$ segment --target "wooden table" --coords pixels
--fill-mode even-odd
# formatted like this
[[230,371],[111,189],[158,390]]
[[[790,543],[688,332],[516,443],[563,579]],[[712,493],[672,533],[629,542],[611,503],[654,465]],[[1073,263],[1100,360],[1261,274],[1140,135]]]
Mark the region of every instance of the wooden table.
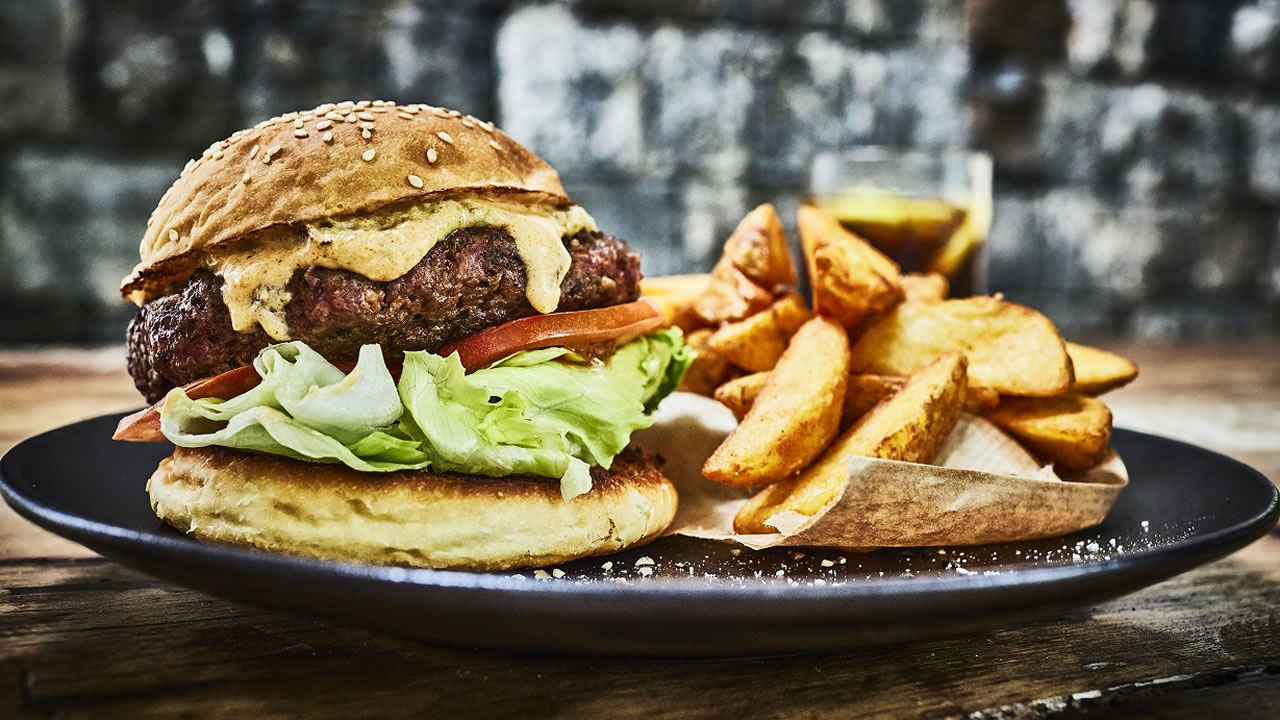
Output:
[[[238,716],[247,718],[389,716],[440,717],[760,717],[905,716],[998,718],[1165,717],[1280,718],[1280,535],[1273,534],[1234,555],[1138,593],[1052,620],[966,637],[833,654],[715,660],[643,660],[557,657],[435,647],[247,607],[169,585],[117,565],[34,527],[3,507],[0,511],[0,717],[105,717]],[[1119,425],[1159,432],[1216,448],[1261,468],[1274,482],[1280,475],[1280,343],[1211,347],[1120,347],[1142,364],[1143,376],[1132,386],[1108,397]],[[79,419],[140,404],[124,374],[120,348],[98,351],[0,352],[0,449],[27,435]]]

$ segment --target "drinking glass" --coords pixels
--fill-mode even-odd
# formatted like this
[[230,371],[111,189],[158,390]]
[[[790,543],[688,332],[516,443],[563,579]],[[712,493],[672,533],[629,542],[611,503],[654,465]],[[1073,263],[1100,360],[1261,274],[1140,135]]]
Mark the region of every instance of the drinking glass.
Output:
[[959,150],[929,151],[870,146],[816,154],[810,172],[810,201],[899,264],[903,272],[937,272],[947,277],[953,298],[983,293],[986,289],[985,243],[992,219],[992,164],[989,155]]

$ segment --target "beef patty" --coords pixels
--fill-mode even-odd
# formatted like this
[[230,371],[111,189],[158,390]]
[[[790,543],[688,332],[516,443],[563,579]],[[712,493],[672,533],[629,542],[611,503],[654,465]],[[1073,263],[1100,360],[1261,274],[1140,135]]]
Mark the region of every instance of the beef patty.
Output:
[[[374,281],[349,271],[314,267],[296,272],[287,287],[292,297],[285,310],[290,337],[305,342],[330,360],[356,360],[361,344],[381,344],[392,362],[407,350],[436,350],[486,328],[536,313],[526,300],[526,272],[510,234],[500,227],[458,229],[438,244],[404,276],[388,282]],[[249,364],[260,350],[275,341],[259,329],[249,333],[235,332],[222,297],[222,280],[207,270],[199,270],[177,292],[147,302],[131,322],[127,334],[128,369],[139,391],[152,403],[160,399],[173,387]],[[634,300],[639,296],[639,257],[624,241],[598,232],[583,231],[564,241],[573,263],[561,284],[560,311],[605,307]]]

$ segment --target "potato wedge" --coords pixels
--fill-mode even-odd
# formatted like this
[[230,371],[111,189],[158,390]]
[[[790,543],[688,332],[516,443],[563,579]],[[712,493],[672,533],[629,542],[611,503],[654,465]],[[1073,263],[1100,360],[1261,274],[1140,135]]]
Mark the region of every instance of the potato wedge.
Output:
[[739,422],[743,419],[763,388],[769,376],[769,372],[757,372],[727,381],[715,389],[714,398],[728,408]]
[[1066,349],[1073,363],[1075,378],[1071,391],[1079,394],[1095,396],[1126,385],[1138,376],[1138,367],[1131,361],[1116,354],[1088,346],[1067,342]]
[[882,401],[896,394],[908,381],[908,377],[882,375],[863,373],[852,373],[846,391],[841,424],[842,429],[847,429]]
[[1086,470],[1095,466],[1105,457],[1109,449],[1112,426],[1112,415],[1108,407],[1096,398],[1075,394],[1047,398],[1007,397],[994,409],[986,413],[986,417],[1011,434],[1043,459],[1069,470]]
[[919,371],[945,352],[963,352],[969,361],[969,383],[1008,395],[1049,396],[1062,394],[1070,388],[1073,380],[1071,365],[1062,340],[1053,324],[1039,312],[995,297],[979,296],[938,302],[905,302],[867,328],[857,340],[852,350],[854,371],[894,375],[908,375]]
[[811,205],[803,205],[798,212],[798,224],[812,288],[814,313],[835,318],[848,329],[859,329],[869,320],[887,311],[903,299],[903,293],[898,266],[864,241],[848,231],[826,213]]
[[717,325],[723,322],[740,320],[767,308],[773,301],[773,292],[757,284],[734,266],[728,258],[722,257],[713,268],[708,285],[700,297],[695,300],[692,308],[706,325]]
[[772,369],[785,350],[789,339],[811,316],[799,294],[787,293],[766,310],[736,322],[726,324],[714,332],[708,341],[709,347],[733,364],[745,370],[756,372]]
[[912,462],[928,462],[959,419],[966,381],[966,361],[960,353],[947,353],[911,378],[899,392],[877,406],[835,441],[820,458],[795,478],[771,485],[749,499],[735,516],[735,531],[745,533],[772,533],[776,530],[766,522],[779,513],[791,511],[808,517],[820,513],[839,497],[849,479],[847,459],[852,455]]
[[[865,373],[852,373],[847,384],[840,429],[846,429],[877,404],[900,390],[909,378]],[[745,416],[767,380],[769,372],[758,372],[727,381],[716,389],[714,397],[731,410],[739,421]],[[997,406],[1000,398],[999,394],[990,388],[967,386],[961,408],[967,413],[981,414]]]
[[641,280],[641,296],[655,306],[664,316],[668,325],[679,327],[687,333],[706,325],[705,321],[694,312],[693,306],[696,300],[704,294],[710,282],[710,275],[705,273],[645,278]]
[[741,422],[709,457],[702,469],[705,478],[727,485],[748,488],[759,487],[788,478],[808,466],[826,447],[837,432],[848,373],[848,339],[844,328],[830,319],[814,318],[801,327],[769,376],[759,396]]
[[783,226],[773,205],[766,203],[755,208],[743,218],[724,245],[723,255],[740,271],[759,285],[770,290],[779,285],[794,285],[797,280],[796,270],[791,256]]
[[708,346],[707,342],[713,332],[709,329],[702,329],[689,333],[685,338],[685,343],[697,353],[689,367],[678,389],[684,391],[710,396],[716,388],[728,380],[732,372],[731,364]]
[[949,282],[944,275],[934,272],[927,273],[907,273],[902,275],[901,279],[905,300],[927,301],[941,301],[947,298],[949,291]]

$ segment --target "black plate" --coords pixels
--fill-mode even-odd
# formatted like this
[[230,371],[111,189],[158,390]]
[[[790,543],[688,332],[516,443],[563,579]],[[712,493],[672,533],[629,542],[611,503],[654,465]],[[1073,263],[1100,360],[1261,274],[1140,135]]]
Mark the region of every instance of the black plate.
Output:
[[1225,555],[1268,532],[1280,513],[1275,486],[1257,471],[1216,453],[1161,437],[1119,430],[1113,440],[1128,466],[1132,481],[1102,526],[1065,538],[969,548],[891,550],[863,553],[816,550],[741,551],[713,542],[669,537],[639,550],[561,565],[551,580],[534,580],[532,572],[480,574],[335,564],[196,542],[166,527],[150,511],[144,489],[146,478],[169,449],[166,445],[120,443],[109,440],[117,415],[76,423],[23,441],[0,460],[0,490],[13,508],[34,522],[121,563],[177,583],[233,599],[401,635],[459,644],[605,653],[705,655],[815,650],[938,636],[1055,614],[1067,607],[1119,596]]

